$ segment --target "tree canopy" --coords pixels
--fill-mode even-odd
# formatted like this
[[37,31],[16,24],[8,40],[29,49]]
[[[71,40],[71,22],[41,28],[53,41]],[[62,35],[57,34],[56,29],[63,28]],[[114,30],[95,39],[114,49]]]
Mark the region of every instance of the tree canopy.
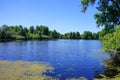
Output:
[[105,28],[103,30],[99,32],[99,38],[101,39],[103,46],[103,50],[107,52],[111,52],[110,53],[112,52],[114,64],[115,63],[117,62],[118,64],[120,61],[120,51],[119,53],[120,49],[120,0],[81,0],[82,7],[82,11],[85,12],[89,6],[96,4],[97,5],[96,8],[98,10],[98,14],[97,12],[94,16],[96,20],[97,25],[100,26],[105,26]]
[[83,9],[82,7],[82,12],[85,12],[89,6],[96,4],[97,5],[96,8],[99,12],[94,15],[94,16],[96,20],[97,25],[99,26],[103,26],[108,27],[106,26],[111,26],[110,30],[111,29],[114,29],[114,25],[119,25],[120,23],[120,0],[81,0],[81,2]]
[[110,33],[106,35],[102,38],[102,41],[104,46],[103,47],[104,51],[118,50],[120,50],[120,28],[118,28],[114,33]]
[[70,32],[63,34],[62,34],[55,30],[51,31],[53,30],[48,30],[50,29],[46,26],[40,25],[39,27],[39,25],[27,27],[23,27],[22,25],[10,26],[6,25],[2,25],[0,28],[0,40],[3,39],[3,40],[6,39],[15,39],[13,40],[18,39],[98,39],[98,37],[95,37],[99,35],[97,33],[93,33],[89,31],[86,31],[82,34],[79,33],[81,32]]

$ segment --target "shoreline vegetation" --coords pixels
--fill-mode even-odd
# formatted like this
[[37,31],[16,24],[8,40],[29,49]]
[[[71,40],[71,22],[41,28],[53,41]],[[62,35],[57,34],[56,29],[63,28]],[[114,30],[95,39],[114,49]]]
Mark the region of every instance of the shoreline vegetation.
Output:
[[110,56],[110,60],[107,61],[109,62],[105,64],[107,65],[105,71],[102,75],[104,76],[99,78],[102,78],[100,79],[96,79],[99,80],[120,80],[120,8],[119,3],[120,5],[120,0],[81,0],[82,8],[82,12],[86,12],[89,6],[91,6],[95,5],[94,7],[99,11],[94,14],[94,17],[96,21],[96,23],[98,27],[102,27],[103,25],[104,29],[102,31],[104,35],[100,38],[101,41],[103,45],[103,51],[108,52]]
[[41,63],[37,63],[29,62],[19,61],[9,62],[11,61],[0,60],[0,80],[52,80],[52,77],[43,75],[43,73],[47,71],[48,70],[54,70],[54,68],[48,65],[49,64]]
[[106,68],[105,71],[102,75],[101,73],[99,77],[100,79],[98,80],[120,80],[120,25],[116,26],[114,27],[116,27],[115,31],[107,34],[101,39],[101,41],[103,45],[103,49],[106,53],[107,51],[110,56],[110,59],[105,61],[106,63],[105,62],[106,66],[105,64]]
[[106,59],[104,60],[105,64],[105,69],[104,73],[100,74],[97,74],[94,79],[95,80],[120,80],[120,66],[116,65],[115,64],[111,59]]
[[10,26],[6,25],[1,25],[0,28],[0,38],[1,42],[3,40],[30,40],[35,39],[40,40],[49,39],[47,40],[52,39],[98,39],[99,35],[99,33],[93,33],[89,31],[84,31],[84,33],[82,34],[79,32],[70,32],[63,34],[60,33],[55,30],[51,31],[53,30],[48,30],[50,29],[46,26],[40,25],[25,27],[24,27],[21,25]]
[[11,41],[16,40],[48,40],[53,39],[51,40],[60,39],[84,39],[89,40],[98,39],[102,42],[103,46],[103,50],[106,52],[111,53],[112,50],[113,54],[109,54],[111,58],[111,59],[107,61],[106,65],[107,65],[104,73],[102,74],[98,74],[95,79],[102,80],[116,80],[120,79],[120,63],[119,65],[120,61],[120,36],[119,38],[120,34],[120,26],[114,26],[117,27],[113,30],[115,31],[109,31],[109,26],[96,33],[93,33],[89,31],[84,31],[83,35],[78,32],[71,32],[63,34],[60,33],[55,30],[51,31],[47,26],[41,26],[43,25],[37,26],[32,26],[28,27],[30,28],[26,27],[21,26],[23,25],[15,26],[2,25],[0,28],[0,40],[4,41],[7,40],[13,40]]
[[[55,69],[49,65],[50,64],[39,62],[41,63],[36,62],[32,62],[18,61],[12,61],[14,62],[4,60],[0,60],[0,80],[58,80],[60,79],[53,78],[49,76],[44,75],[44,74],[47,70],[52,71]],[[113,66],[107,65],[106,64],[106,69],[104,73],[103,74],[99,74],[95,76],[94,80],[119,80],[120,78],[120,67]],[[79,77],[81,78],[75,78],[65,79],[68,80],[89,80],[84,77]],[[105,60],[106,63],[108,61],[109,62],[111,61]]]
[[[47,76],[44,74],[47,70],[52,71],[55,69],[46,63],[39,63],[35,62],[37,63],[31,62],[17,61],[10,62],[12,61],[10,61],[0,60],[0,80],[58,80],[60,79],[53,78],[49,76]],[[65,79],[68,80],[87,80],[86,78],[82,77],[78,78],[77,79],[75,78]]]

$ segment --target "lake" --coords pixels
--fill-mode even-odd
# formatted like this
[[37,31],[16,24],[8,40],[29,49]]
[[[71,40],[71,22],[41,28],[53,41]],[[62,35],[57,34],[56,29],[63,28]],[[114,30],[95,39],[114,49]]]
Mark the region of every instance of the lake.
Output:
[[102,45],[100,41],[98,40],[50,40],[40,41],[34,40],[32,41],[23,41],[5,42],[0,42],[0,60],[17,61],[19,60],[31,62],[46,62],[50,64],[54,67],[54,71],[47,71],[45,74],[61,80],[65,80],[69,78],[74,78],[85,77],[89,80],[92,80],[95,76],[96,74],[101,73],[104,71],[104,64],[102,59],[104,58],[108,58],[109,57],[108,55],[103,53],[101,49],[102,49]]

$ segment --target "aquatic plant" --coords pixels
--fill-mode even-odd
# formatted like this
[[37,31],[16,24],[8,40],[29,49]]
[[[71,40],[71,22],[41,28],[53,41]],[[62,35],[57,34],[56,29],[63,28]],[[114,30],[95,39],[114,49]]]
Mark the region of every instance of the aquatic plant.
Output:
[[48,76],[43,75],[44,72],[48,70],[53,70],[53,68],[52,67],[48,65],[43,63],[39,63],[27,62],[20,61],[12,62],[4,61],[0,60],[0,80],[49,80],[47,79],[51,80],[52,78]]

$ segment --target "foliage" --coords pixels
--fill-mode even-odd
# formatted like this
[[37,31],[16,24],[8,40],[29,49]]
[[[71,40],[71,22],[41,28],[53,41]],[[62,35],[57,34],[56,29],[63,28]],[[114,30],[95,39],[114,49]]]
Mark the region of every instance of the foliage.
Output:
[[119,62],[120,64],[120,28],[118,28],[115,32],[111,33],[110,33],[106,35],[102,38],[103,49],[105,52],[109,52],[110,55],[112,60],[113,60],[115,65],[120,65]]
[[15,35],[15,39],[19,40],[20,39],[25,39],[25,37],[20,35],[17,35],[16,37]]
[[98,34],[100,40],[107,34],[115,32],[113,30],[112,31],[110,26],[107,27],[103,28],[102,30],[98,32],[99,36]]
[[92,33],[93,32],[88,31],[84,31],[83,35],[82,33],[82,38],[85,39],[92,39],[93,38]]
[[[40,25],[34,26],[30,26],[29,28],[25,27],[21,26],[23,25],[14,26],[2,25],[0,28],[0,39],[4,39],[2,40],[7,39],[83,39],[81,38],[86,39],[98,39],[98,34],[96,33],[93,34],[92,32],[88,31],[87,31],[86,30],[83,34],[83,38],[82,35],[78,32],[71,32],[63,34],[60,33],[55,30],[51,31],[52,30],[48,30],[50,29],[46,26],[41,25],[39,26]],[[87,34],[86,36],[86,32],[87,32]]]
[[114,63],[111,59],[108,59],[104,61],[107,63],[105,66],[106,67],[104,72],[105,73],[96,75],[96,78],[93,80],[119,80],[120,78],[120,73],[119,75],[120,71],[120,67],[112,64],[114,64]]
[[105,26],[106,27],[111,26],[111,29],[115,30],[114,29],[114,25],[119,25],[120,23],[120,7],[119,3],[120,5],[120,0],[81,0],[81,3],[83,7],[82,11],[85,12],[88,6],[95,4],[97,4],[97,7],[96,7],[99,12],[94,15],[94,16],[96,20],[97,25],[100,26]]
[[113,33],[110,33],[104,36],[102,40],[103,45],[103,49],[106,51],[116,50],[120,50],[120,28],[118,29]]
[[98,33],[93,33],[92,35],[93,39],[99,39],[99,33],[97,32]]
[[97,7],[96,7],[99,12],[94,15],[94,16],[96,20],[97,25],[100,26],[105,26],[105,28],[100,32],[99,33],[99,38],[102,40],[103,46],[104,51],[109,52],[111,53],[113,57],[112,57],[116,64],[116,60],[118,62],[120,61],[119,59],[120,55],[119,57],[118,52],[120,49],[120,28],[118,29],[116,29],[120,26],[118,26],[120,23],[120,0],[81,0],[81,1],[83,8],[83,12],[85,12],[88,6],[95,4],[97,4]]
[[45,26],[39,26],[37,25],[36,27],[32,26],[28,27],[30,28],[24,27],[21,25],[12,26],[2,25],[0,28],[0,39],[39,39],[43,38],[46,39],[50,39],[49,35],[48,37],[50,30],[49,32],[49,28]]
[[32,34],[34,33],[34,26],[30,26],[29,32]]
[[[84,12],[86,11],[88,6],[90,6],[94,4],[97,4],[97,7],[96,7],[98,11],[99,12],[94,15],[94,16],[96,20],[97,25],[100,26],[105,26],[105,28],[100,32],[99,33],[99,38],[101,39],[103,46],[103,50],[109,53],[113,62],[114,63],[110,64],[111,66],[115,65],[116,66],[120,66],[120,28],[118,28],[120,24],[120,0],[81,0],[82,6],[83,6],[82,11]],[[117,75],[119,76],[114,76],[116,77],[112,78],[111,79],[106,77],[99,80],[118,80],[120,79],[120,75]],[[108,71],[110,71],[109,69]],[[110,78],[110,75],[109,76]]]
[[78,32],[68,32],[70,33],[65,33],[62,37],[65,39],[80,39],[81,37],[80,33]]

